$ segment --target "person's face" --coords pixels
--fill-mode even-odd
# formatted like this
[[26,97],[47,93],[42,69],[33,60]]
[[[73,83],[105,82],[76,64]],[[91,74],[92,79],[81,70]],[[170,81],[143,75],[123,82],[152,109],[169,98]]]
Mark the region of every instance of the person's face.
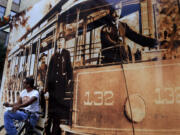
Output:
[[25,79],[23,82],[23,87],[26,89],[30,88],[30,86],[26,81]]
[[39,67],[43,70],[45,70],[45,66],[46,66],[45,62],[42,62],[41,67]]
[[121,8],[118,9],[117,9],[113,12],[112,17],[113,15],[114,19],[119,19],[119,18],[121,14]]
[[116,16],[119,18],[121,15],[121,8],[119,8],[115,10]]
[[57,47],[58,49],[66,47],[65,46],[65,39],[63,38],[59,38],[57,41]]
[[42,64],[44,62],[45,64],[46,58],[44,55],[41,59]]
[[113,14],[113,17],[117,19],[119,19],[121,15],[122,5],[122,1],[114,5],[115,10]]

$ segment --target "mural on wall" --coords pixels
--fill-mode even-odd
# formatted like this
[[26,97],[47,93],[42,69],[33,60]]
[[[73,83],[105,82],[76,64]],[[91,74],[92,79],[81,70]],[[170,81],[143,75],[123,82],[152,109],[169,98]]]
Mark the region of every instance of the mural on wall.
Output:
[[[43,1],[38,2],[38,4],[36,4],[32,7],[30,7],[26,10],[25,10],[18,14],[19,15],[15,17],[13,23],[12,21],[13,28],[12,26],[9,42],[9,47],[12,46],[14,47],[15,46],[22,40],[21,37],[29,31],[45,16],[59,1],[60,0],[50,0],[52,1],[47,0],[43,0]],[[39,13],[38,14],[38,15],[35,14]]]
[[157,23],[158,21],[158,37],[161,42],[160,47],[160,48],[164,49],[168,49],[168,51],[166,55],[163,57],[166,59],[175,58],[179,58],[180,54],[179,50],[180,40],[179,42],[180,36],[180,30],[179,26],[180,14],[180,10],[179,1],[177,0],[173,0],[171,1],[159,1],[157,5],[158,8],[157,9],[159,13]]
[[[41,94],[41,111],[45,114],[41,117],[39,125],[47,130],[42,132],[49,133],[52,122],[55,127],[59,127],[59,119],[67,119],[65,123],[71,125],[72,132],[79,128],[84,129],[77,132],[105,134],[110,134],[133,133],[137,132],[142,135],[146,132],[153,133],[160,135],[167,131],[167,125],[161,123],[167,120],[171,123],[168,128],[172,130],[168,135],[179,132],[180,127],[174,123],[179,122],[180,109],[174,107],[179,103],[179,86],[180,76],[179,69],[180,43],[179,39],[180,33],[180,0],[76,0],[43,0],[15,16],[12,21],[7,55],[0,96],[2,102],[16,102],[19,95],[23,89],[23,80],[27,77],[33,77],[35,81],[35,85]],[[43,94],[49,92],[51,98],[45,101]],[[166,109],[167,107],[171,108],[175,111],[173,114]],[[47,128],[42,121],[46,120],[49,122]],[[59,132],[66,129],[62,128],[53,132]],[[0,121],[3,125],[3,119],[1,116]],[[52,119],[47,120],[47,115]],[[157,119],[159,123],[155,125]],[[5,110],[1,103],[1,107]],[[166,114],[162,114],[165,110]]]

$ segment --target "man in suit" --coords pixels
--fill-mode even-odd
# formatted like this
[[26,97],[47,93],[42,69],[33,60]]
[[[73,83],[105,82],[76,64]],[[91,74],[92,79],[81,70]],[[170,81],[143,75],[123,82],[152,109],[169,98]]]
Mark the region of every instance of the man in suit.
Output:
[[110,6],[110,13],[106,18],[106,24],[102,27],[101,32],[102,53],[103,58],[102,63],[122,62],[127,62],[132,59],[130,47],[126,45],[124,38],[126,37],[135,42],[143,46],[144,47],[148,47],[152,48],[156,46],[154,45],[157,45],[157,41],[156,40],[142,35],[132,30],[126,23],[120,22],[119,18],[120,18],[122,6],[122,2],[114,4],[111,8]]
[[[48,110],[48,116],[47,125],[45,129],[47,135],[59,135],[61,134],[61,130],[59,126],[60,124],[60,120],[64,119],[68,119],[70,106],[67,104],[66,103],[64,99],[66,90],[68,85],[72,80],[73,73],[70,58],[70,52],[64,48],[65,46],[65,38],[62,34],[57,40],[57,48],[54,55],[51,58],[49,65],[47,79],[47,86],[46,86],[48,93],[49,91]],[[51,122],[52,123],[53,123],[52,133],[50,133]]]

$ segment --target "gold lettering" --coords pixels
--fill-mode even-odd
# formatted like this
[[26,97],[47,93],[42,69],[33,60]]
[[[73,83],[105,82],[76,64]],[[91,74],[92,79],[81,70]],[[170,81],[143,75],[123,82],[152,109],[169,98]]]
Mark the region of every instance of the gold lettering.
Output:
[[[94,105],[99,106],[103,105],[103,92],[99,91],[95,91],[94,94],[95,98],[97,94],[97,98],[99,102],[94,101]],[[99,96],[98,97],[98,95],[99,95]]]
[[104,99],[105,97],[104,101],[104,105],[111,106],[114,104],[113,97],[114,95],[112,91],[105,91],[104,94]]
[[175,89],[176,99],[176,103],[179,104],[180,104],[180,87],[176,87]]
[[158,94],[158,98],[159,99],[155,100],[155,104],[164,104],[164,101],[161,97],[161,89],[160,88],[156,88],[155,90],[155,94],[156,92]]
[[[174,104],[174,91],[173,88],[165,88],[164,90],[167,92],[169,92],[169,95],[168,94],[169,98],[165,99],[165,104]],[[170,98],[170,99],[169,99]]]
[[85,97],[87,97],[87,101],[84,101],[84,105],[91,106],[92,105],[92,101],[90,101],[90,92],[88,91],[85,92]]

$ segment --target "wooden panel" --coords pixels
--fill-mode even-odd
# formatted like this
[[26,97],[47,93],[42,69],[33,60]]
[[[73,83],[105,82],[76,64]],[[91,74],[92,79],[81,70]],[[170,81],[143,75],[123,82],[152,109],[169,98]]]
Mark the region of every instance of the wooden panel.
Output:
[[[130,96],[134,95],[138,95],[144,102],[145,108],[145,112],[137,111],[133,111],[133,113],[143,113],[144,117],[138,122],[134,123],[135,131],[138,135],[141,134],[156,134],[160,135],[166,133],[175,134],[180,133],[180,124],[176,124],[180,122],[180,64],[178,59],[174,60],[166,60],[162,61],[148,62],[132,64],[124,64],[125,78],[123,77],[122,67],[119,65],[110,66],[85,69],[80,69],[75,71],[74,105],[73,121],[74,127],[98,130],[110,130],[122,132],[123,131],[132,132],[132,123],[126,118],[124,110],[124,106],[127,100],[127,91],[125,87],[125,79],[126,77],[128,92]],[[138,109],[134,106],[132,106],[132,110]],[[141,114],[133,114],[134,118],[135,117]],[[131,100],[135,102],[137,100]]]

